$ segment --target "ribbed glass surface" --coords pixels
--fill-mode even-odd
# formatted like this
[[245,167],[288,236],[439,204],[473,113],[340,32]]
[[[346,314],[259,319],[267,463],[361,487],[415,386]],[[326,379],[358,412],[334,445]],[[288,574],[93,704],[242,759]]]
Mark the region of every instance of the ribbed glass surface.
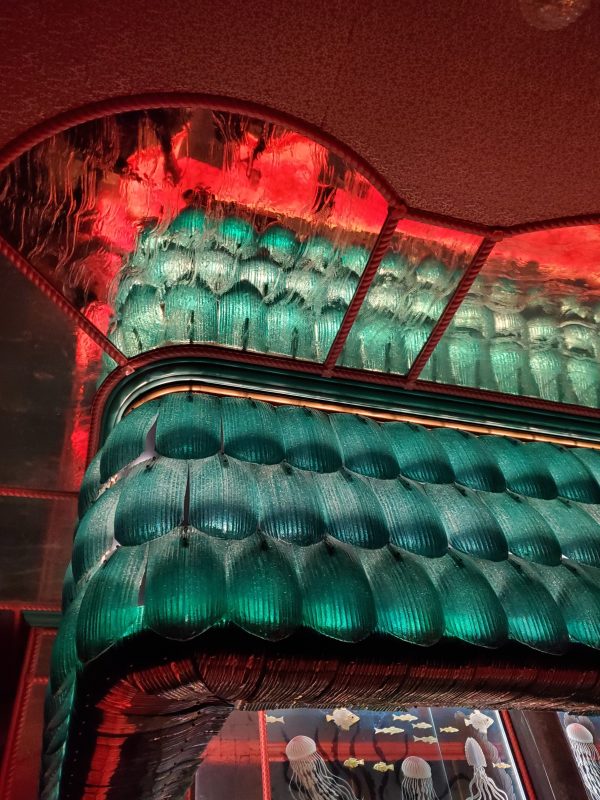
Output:
[[428,380],[598,408],[600,400],[599,330],[600,316],[600,254],[598,226],[590,225],[530,233],[507,239],[495,246],[487,262],[432,356],[421,377]]

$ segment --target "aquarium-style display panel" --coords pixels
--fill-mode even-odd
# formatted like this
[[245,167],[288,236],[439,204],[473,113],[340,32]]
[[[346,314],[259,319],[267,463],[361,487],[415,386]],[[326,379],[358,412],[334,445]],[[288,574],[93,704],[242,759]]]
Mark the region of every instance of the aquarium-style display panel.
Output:
[[196,778],[196,798],[215,800],[225,796],[229,799],[307,800],[440,800],[449,798],[453,800],[526,800],[498,712],[468,708],[409,708],[388,712],[337,707],[330,709],[281,709],[262,712],[234,711],[218,736],[210,744]]
[[598,748],[600,741],[600,715],[578,715],[567,713],[560,713],[559,717],[564,728],[566,749],[570,752],[576,764],[587,794],[590,800],[596,800],[600,795],[600,752]]

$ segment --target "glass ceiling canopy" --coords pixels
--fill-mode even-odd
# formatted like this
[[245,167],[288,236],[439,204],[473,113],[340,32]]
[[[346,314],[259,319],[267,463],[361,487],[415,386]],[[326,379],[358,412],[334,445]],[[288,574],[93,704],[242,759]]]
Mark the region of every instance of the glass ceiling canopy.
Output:
[[[394,226],[401,213],[356,167],[353,160],[285,126],[236,113],[186,108],[126,112],[79,125],[36,145],[0,173],[0,235],[105,336],[105,347],[119,363],[167,345],[204,345],[236,351],[238,359],[282,366],[297,370],[377,381],[385,374],[400,387],[444,385],[449,393],[484,389],[496,393],[595,409],[599,408],[600,238],[598,225],[555,229],[506,238],[495,244],[484,265],[485,236],[403,218]],[[115,361],[105,354],[100,379],[114,369]]]

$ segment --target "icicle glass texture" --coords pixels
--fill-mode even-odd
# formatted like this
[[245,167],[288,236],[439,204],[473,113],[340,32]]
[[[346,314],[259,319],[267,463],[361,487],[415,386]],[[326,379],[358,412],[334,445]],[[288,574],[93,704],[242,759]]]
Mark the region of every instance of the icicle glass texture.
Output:
[[483,269],[439,344],[421,377],[443,383],[478,388],[595,408],[600,406],[600,226],[591,225],[525,234],[497,244]]
[[[398,374],[406,374],[421,351],[481,241],[480,237],[402,219],[398,226],[389,250],[384,257],[351,331],[338,363],[342,366]],[[424,369],[423,378],[431,374],[432,368],[431,363]]]
[[[127,357],[167,344],[206,343],[323,362],[338,330],[387,213],[387,204],[378,191],[342,158],[304,136],[283,127],[239,115],[208,110],[164,109],[117,115],[70,129],[27,152],[0,175],[0,232],[81,310],[92,301],[107,310],[99,326]],[[107,362],[105,373],[115,365]]]

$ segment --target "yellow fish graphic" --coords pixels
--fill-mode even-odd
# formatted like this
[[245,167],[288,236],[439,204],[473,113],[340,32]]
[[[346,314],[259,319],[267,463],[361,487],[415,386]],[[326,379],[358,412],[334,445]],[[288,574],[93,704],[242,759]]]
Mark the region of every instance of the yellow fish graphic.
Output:
[[495,768],[502,769],[510,769],[511,765],[507,763],[503,762],[499,762],[498,763],[494,763],[491,765]]
[[428,744],[432,744],[437,743],[437,738],[433,736],[420,737],[414,736],[413,737],[414,741],[416,742],[420,741]]
[[374,728],[375,734],[383,734],[394,735],[405,732],[404,730],[394,726],[389,727],[381,728]]
[[359,766],[364,766],[364,759],[356,759],[355,757],[351,757],[343,762],[343,765],[348,768],[353,769]]
[[428,729],[432,727],[432,725],[428,723],[424,722],[420,722],[416,724],[413,723],[412,726],[413,728],[422,729]]
[[379,772],[384,773],[388,771],[394,771],[394,764],[388,764],[382,761],[380,761],[373,765],[373,769]]
[[460,730],[454,727],[448,726],[449,727],[444,727],[440,728],[440,731],[446,733],[456,733]]
[[284,717],[277,717],[268,715],[267,717],[266,715],[266,722],[269,723],[284,723]]
[[413,715],[409,713],[404,713],[399,715],[393,713],[393,720],[396,721],[411,722],[418,719],[418,717]]

